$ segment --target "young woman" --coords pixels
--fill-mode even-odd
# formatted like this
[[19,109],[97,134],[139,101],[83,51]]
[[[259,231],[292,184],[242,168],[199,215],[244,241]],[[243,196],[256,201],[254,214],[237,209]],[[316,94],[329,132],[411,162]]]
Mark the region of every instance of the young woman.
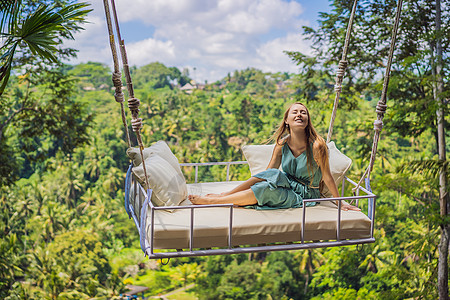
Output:
[[[274,135],[276,142],[271,160],[266,170],[255,175],[231,191],[220,194],[209,194],[205,196],[190,195],[189,200],[194,204],[232,203],[241,206],[248,206],[252,205],[257,209],[270,209],[302,207],[304,199],[311,199],[320,198],[319,184],[323,181],[334,197],[339,197],[338,190],[332,177],[328,161],[328,149],[324,140],[318,134],[311,123],[309,112],[303,103],[296,102],[287,109],[282,122]],[[354,206],[342,203],[342,210],[361,210]],[[284,173],[278,169],[281,163]],[[316,205],[308,201],[307,205]]]

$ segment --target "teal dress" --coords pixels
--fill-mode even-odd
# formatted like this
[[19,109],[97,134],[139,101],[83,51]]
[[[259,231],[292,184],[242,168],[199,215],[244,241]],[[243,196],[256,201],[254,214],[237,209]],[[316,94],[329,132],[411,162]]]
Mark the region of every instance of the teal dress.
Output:
[[[296,208],[303,206],[303,199],[311,199],[320,198],[319,186],[322,176],[321,170],[314,160],[312,173],[308,172],[307,161],[307,155],[305,151],[297,157],[294,156],[286,142],[282,148],[282,160],[281,164],[284,172],[277,169],[268,169],[253,176],[265,180],[260,182],[255,183],[251,188],[259,204],[251,206],[256,209],[273,209]],[[314,206],[316,202],[308,202],[306,206]]]

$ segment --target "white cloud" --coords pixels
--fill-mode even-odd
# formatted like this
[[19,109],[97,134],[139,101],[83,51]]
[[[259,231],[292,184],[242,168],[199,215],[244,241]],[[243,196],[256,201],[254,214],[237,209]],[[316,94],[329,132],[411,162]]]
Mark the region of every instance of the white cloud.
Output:
[[150,38],[135,43],[127,44],[127,53],[130,58],[132,57],[134,60],[144,62],[159,61],[163,61],[169,63],[176,63],[175,49],[172,41],[166,41],[166,42]]
[[79,62],[95,61],[107,63],[107,59],[111,60],[111,52],[107,52],[109,45],[109,41],[106,29],[106,23],[102,16],[92,14],[87,19],[88,23],[84,24],[85,29],[79,32],[74,35],[75,40],[70,40],[65,42],[64,46],[74,48],[79,50],[78,59],[71,61],[76,63]]
[[272,72],[284,71],[295,72],[297,68],[290,59],[283,51],[299,51],[305,54],[310,54],[311,49],[308,42],[302,41],[300,35],[297,33],[288,33],[285,37],[277,38],[270,41],[262,45],[256,50],[257,56],[257,62],[255,62],[255,66],[265,71]]
[[[200,81],[206,80],[211,81],[223,78],[228,72],[249,67],[254,67],[271,72],[284,71],[293,72],[297,68],[282,51],[287,50],[309,52],[309,44],[300,38],[300,26],[309,24],[302,18],[303,8],[299,3],[292,0],[156,0],[149,1],[144,0],[116,0],[117,9],[122,26],[134,26],[135,34],[143,37],[139,41],[126,43],[130,65],[144,65],[154,61],[159,61],[169,66],[176,66],[181,69],[189,67],[193,76]],[[108,42],[103,7],[100,1],[92,1],[93,12],[89,18],[90,24],[86,25],[86,31],[77,34],[75,43],[70,45],[80,49],[79,58],[73,62],[98,61],[111,65],[112,60]],[[196,67],[195,75],[192,70]]]

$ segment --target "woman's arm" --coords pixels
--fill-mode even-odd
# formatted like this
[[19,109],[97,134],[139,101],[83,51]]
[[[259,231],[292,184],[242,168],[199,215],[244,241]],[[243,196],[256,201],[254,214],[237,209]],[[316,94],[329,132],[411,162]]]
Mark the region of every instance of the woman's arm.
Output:
[[[333,196],[334,197],[339,197],[338,189],[332,176],[331,173],[329,166],[326,166],[324,169],[321,165],[322,175],[322,177],[324,182]],[[360,211],[361,209],[355,206],[343,203],[342,202],[341,209],[345,211],[349,210]],[[337,206],[339,201],[336,201]]]
[[333,196],[334,197],[339,197],[339,193],[336,185],[331,173],[329,166],[326,168],[321,167],[322,174],[322,178],[325,184],[326,185]]
[[282,158],[282,148],[283,146],[276,143],[273,152],[272,157],[266,169],[266,170],[269,169],[273,168],[278,169],[280,166]]

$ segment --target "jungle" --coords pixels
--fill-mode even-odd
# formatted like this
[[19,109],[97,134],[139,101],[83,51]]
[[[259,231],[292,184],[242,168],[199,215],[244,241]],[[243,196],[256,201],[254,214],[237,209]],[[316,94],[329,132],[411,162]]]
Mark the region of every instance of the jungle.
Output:
[[[444,149],[449,150],[450,48],[450,1],[406,1],[390,81],[387,111],[371,182],[377,201],[375,243],[359,247],[354,246],[307,250],[175,259],[169,261],[147,260],[140,248],[138,231],[123,208],[125,173],[129,163],[120,109],[114,100],[110,66],[94,61],[72,65],[63,63],[64,58],[76,55],[75,49],[63,49],[57,45],[81,28],[90,10],[88,4],[59,0],[54,8],[47,0],[31,1],[1,1],[1,25],[3,44],[1,49],[0,130],[0,299],[119,299],[129,284],[148,287],[145,296],[163,296],[170,299],[448,299],[448,237],[450,218],[441,201],[448,201],[448,159],[439,156],[438,111],[443,117]],[[160,140],[166,141],[180,162],[207,162],[244,160],[240,147],[247,144],[264,144],[272,134],[287,106],[299,100],[309,107],[316,129],[326,137],[334,96],[334,79],[352,1],[330,1],[334,11],[319,15],[320,29],[302,28],[302,34],[312,40],[316,55],[308,56],[298,52],[285,52],[298,67],[298,73],[271,73],[252,68],[233,70],[217,82],[195,82],[186,70],[156,62],[130,68],[136,95],[141,100],[140,115],[144,119],[143,143],[148,146]],[[357,181],[365,170],[371,152],[376,105],[380,97],[391,27],[379,19],[392,20],[396,1],[364,1],[358,10],[355,31],[348,58],[350,65],[345,78],[332,138],[341,152],[354,160],[348,176]],[[225,179],[225,169],[211,166],[200,173],[201,181],[220,181]],[[231,170],[231,180],[244,180],[251,175],[247,166]],[[441,30],[436,32],[436,2],[442,2]],[[446,178],[446,195],[440,195],[440,173]],[[183,168],[187,182],[193,182],[193,169]],[[13,3],[22,5],[21,15],[9,9]],[[446,277],[437,271],[444,260],[447,271]],[[187,82],[194,87],[188,93],[181,89]],[[34,27],[46,17],[48,22]]]

